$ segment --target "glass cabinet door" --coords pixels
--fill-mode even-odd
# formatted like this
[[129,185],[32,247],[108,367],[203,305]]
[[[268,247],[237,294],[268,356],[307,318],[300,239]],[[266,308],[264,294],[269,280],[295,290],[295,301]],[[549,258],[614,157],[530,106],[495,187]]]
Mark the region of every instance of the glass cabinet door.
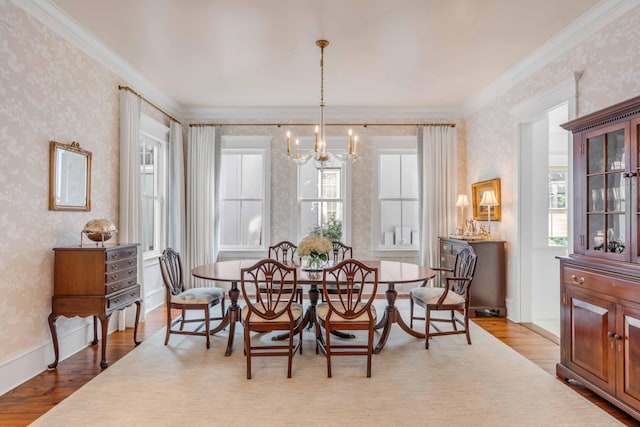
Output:
[[625,147],[625,128],[609,129],[599,133],[587,134],[586,141],[586,155],[587,221],[586,225],[587,229],[586,247],[587,251],[596,251],[611,254],[606,257],[625,258],[628,245],[627,207],[626,180],[628,179],[626,159],[627,155]]

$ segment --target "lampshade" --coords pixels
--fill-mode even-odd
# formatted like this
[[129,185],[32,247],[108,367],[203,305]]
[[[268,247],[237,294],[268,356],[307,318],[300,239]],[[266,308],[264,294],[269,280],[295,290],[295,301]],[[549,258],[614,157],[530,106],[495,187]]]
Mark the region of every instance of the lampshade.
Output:
[[458,207],[469,207],[469,203],[468,198],[466,194],[461,194],[459,195],[458,196],[457,201],[455,206]]
[[481,206],[498,206],[499,204],[497,201],[495,194],[493,190],[487,190],[483,192],[482,198],[479,204]]

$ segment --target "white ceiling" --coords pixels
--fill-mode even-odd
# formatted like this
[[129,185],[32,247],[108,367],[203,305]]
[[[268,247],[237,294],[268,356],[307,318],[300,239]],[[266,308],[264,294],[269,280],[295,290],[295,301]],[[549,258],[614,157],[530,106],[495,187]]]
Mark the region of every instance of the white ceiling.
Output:
[[331,42],[325,51],[325,101],[327,106],[354,107],[414,108],[456,110],[472,97],[595,6],[599,0],[226,0],[50,0],[65,14],[140,73],[153,85],[184,108],[269,107],[309,107],[318,105],[320,96],[320,50],[314,43],[323,37]]

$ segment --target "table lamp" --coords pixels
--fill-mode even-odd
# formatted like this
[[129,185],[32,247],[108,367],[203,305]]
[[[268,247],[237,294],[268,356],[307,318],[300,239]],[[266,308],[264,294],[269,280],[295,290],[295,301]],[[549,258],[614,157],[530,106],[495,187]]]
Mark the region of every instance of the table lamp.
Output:
[[495,194],[493,190],[487,190],[483,192],[482,198],[479,204],[481,206],[486,206],[488,209],[488,238],[491,238],[491,207],[500,205],[498,204]]
[[460,208],[461,212],[461,218],[462,224],[460,230],[461,230],[461,234],[464,233],[465,227],[464,223],[465,225],[464,208],[469,207],[469,203],[468,198],[466,194],[459,194],[457,200],[456,204],[455,206]]

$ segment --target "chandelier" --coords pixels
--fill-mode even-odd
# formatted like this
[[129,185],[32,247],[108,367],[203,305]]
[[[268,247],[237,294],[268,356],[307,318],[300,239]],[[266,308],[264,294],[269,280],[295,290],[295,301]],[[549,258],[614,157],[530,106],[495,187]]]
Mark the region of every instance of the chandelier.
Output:
[[348,148],[346,154],[340,154],[327,150],[326,143],[326,138],[324,112],[324,49],[329,45],[329,41],[320,39],[316,41],[316,45],[320,48],[321,52],[320,69],[320,123],[315,128],[315,138],[313,150],[301,150],[299,146],[299,139],[295,139],[295,148],[293,152],[291,146],[291,133],[287,131],[287,154],[289,158],[298,164],[303,164],[313,158],[319,167],[323,167],[325,163],[331,159],[335,159],[341,162],[354,162],[357,158],[357,148],[358,136],[354,135],[351,129],[348,130],[349,140]]

